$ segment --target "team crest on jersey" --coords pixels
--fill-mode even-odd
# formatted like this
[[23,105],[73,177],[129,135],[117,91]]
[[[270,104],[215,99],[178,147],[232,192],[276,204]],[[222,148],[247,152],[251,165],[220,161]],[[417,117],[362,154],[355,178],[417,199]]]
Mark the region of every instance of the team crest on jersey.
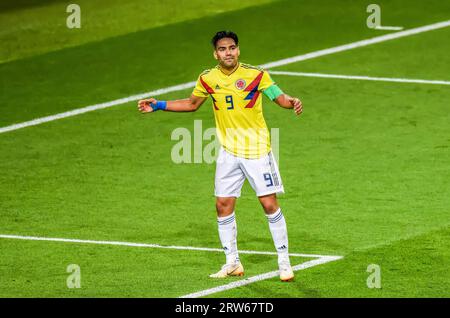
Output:
[[240,79],[236,81],[235,84],[236,88],[239,90],[241,90],[245,88],[246,84],[245,80],[241,79]]

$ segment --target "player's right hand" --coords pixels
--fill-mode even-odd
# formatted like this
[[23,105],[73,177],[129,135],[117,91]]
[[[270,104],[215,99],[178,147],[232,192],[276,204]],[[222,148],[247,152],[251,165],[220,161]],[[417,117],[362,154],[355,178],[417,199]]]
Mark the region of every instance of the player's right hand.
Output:
[[142,113],[150,113],[154,111],[152,107],[151,108],[150,103],[155,104],[156,104],[157,100],[153,98],[149,98],[151,99],[147,99],[139,100],[138,103],[138,110]]

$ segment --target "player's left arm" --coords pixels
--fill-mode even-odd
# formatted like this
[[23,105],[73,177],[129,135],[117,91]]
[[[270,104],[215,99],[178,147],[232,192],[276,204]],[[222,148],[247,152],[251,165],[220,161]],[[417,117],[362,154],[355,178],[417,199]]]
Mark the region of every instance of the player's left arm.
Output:
[[293,108],[297,116],[301,114],[303,110],[303,106],[301,100],[298,98],[289,96],[289,95],[283,93],[276,98],[274,100],[275,103],[284,108],[292,109]]
[[280,106],[284,108],[291,109],[293,108],[297,116],[301,114],[303,110],[303,106],[301,100],[298,98],[289,96],[289,95],[282,92],[280,88],[275,84],[273,84],[267,88],[264,92],[265,95]]
[[296,114],[296,115],[300,115],[303,111],[303,107],[302,103],[299,98],[289,96],[289,95],[284,93],[272,79],[267,71],[263,71],[263,75],[260,83],[260,87],[262,91],[268,98],[276,103],[280,106],[284,108],[291,109],[293,108]]

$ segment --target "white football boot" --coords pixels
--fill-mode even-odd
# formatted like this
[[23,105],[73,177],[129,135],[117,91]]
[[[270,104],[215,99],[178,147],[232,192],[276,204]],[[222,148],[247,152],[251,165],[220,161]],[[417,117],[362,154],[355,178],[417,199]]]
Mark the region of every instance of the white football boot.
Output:
[[244,274],[244,269],[241,263],[234,263],[230,264],[226,264],[222,266],[221,270],[216,273],[209,275],[209,277],[214,278],[224,278],[230,276],[243,276]]
[[294,280],[294,274],[291,266],[289,260],[284,260],[280,262],[279,263],[279,270],[280,280],[284,282],[290,282]]

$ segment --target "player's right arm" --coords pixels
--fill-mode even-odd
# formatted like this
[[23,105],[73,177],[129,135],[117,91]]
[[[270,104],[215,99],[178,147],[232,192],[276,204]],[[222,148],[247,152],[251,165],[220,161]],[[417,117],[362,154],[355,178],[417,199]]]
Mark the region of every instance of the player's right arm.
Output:
[[180,112],[192,112],[197,110],[205,101],[208,97],[200,97],[193,94],[189,98],[177,100],[173,100],[165,102],[159,101],[153,98],[139,100],[138,104],[138,108],[141,113],[150,113],[160,109],[167,111]]
[[199,77],[197,81],[193,91],[190,97],[185,99],[178,100],[164,101],[159,101],[153,98],[141,100],[138,103],[138,108],[141,113],[150,113],[159,110],[178,112],[192,112],[197,110],[205,101],[210,95],[210,92],[208,91],[209,87],[204,80],[202,76],[210,72],[206,69]]

